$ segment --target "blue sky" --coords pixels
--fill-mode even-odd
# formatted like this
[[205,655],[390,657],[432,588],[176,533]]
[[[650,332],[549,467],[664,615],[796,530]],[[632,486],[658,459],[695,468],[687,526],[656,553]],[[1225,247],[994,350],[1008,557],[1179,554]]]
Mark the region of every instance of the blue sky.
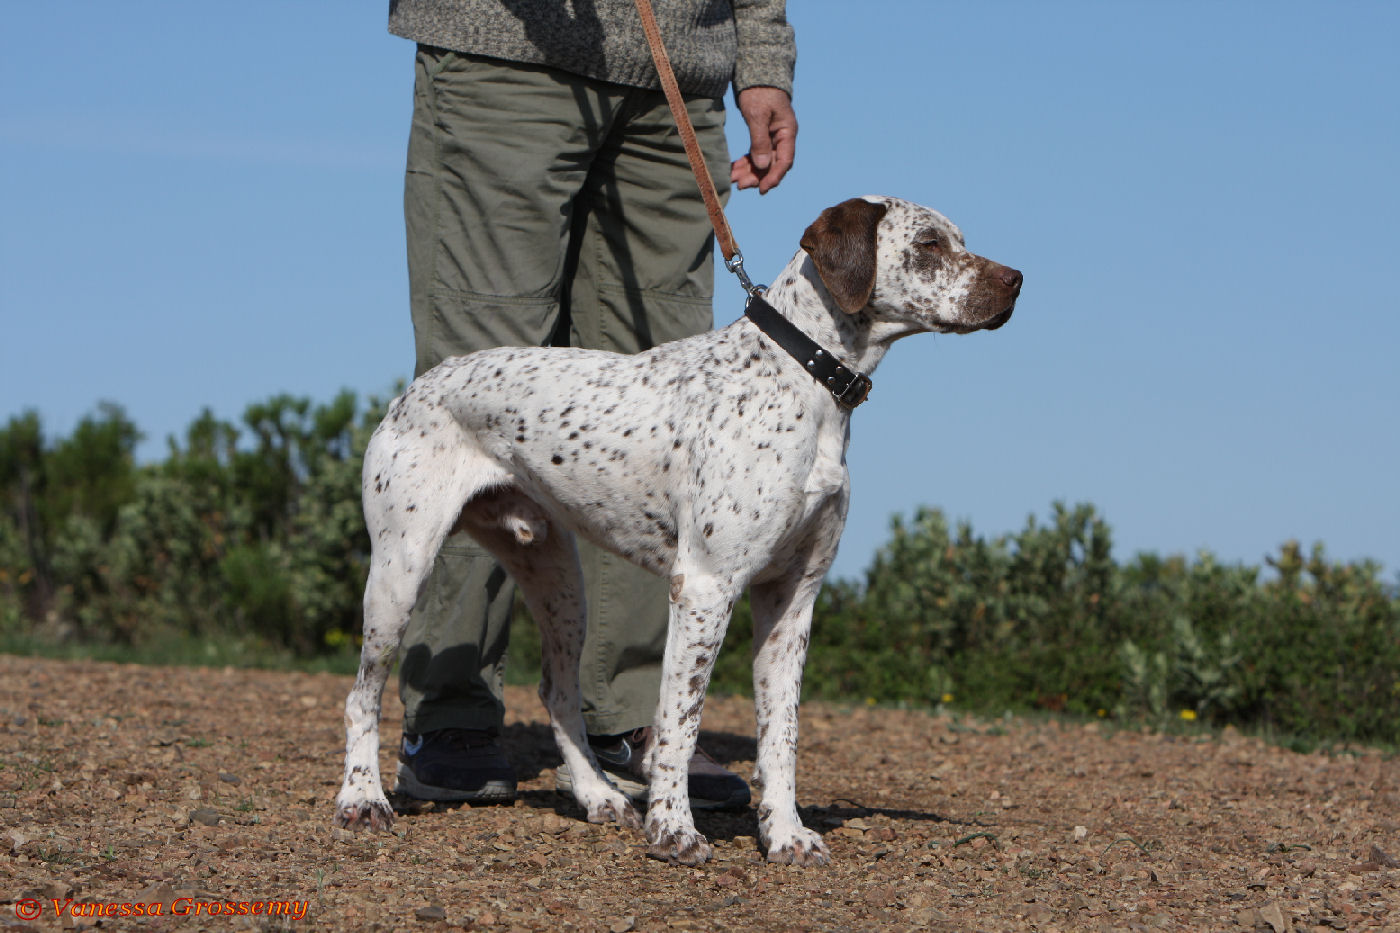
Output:
[[[1399,308],[1394,289],[1400,208],[1400,4],[1375,2],[797,2],[788,5],[799,41],[796,170],[773,194],[735,196],[730,219],[757,281],[775,276],[821,208],[861,193],[894,194],[939,208],[963,227],[970,248],[1023,270],[1027,284],[1011,324],[993,334],[906,339],[887,358],[853,424],[851,516],[835,573],[857,577],[887,536],[890,515],[933,504],[989,535],[1018,529],[1057,500],[1095,502],[1115,532],[1115,554],[1198,552],[1255,565],[1287,538],[1323,542],[1335,559],[1373,558],[1400,571]],[[7,6],[0,62],[0,419],[37,408],[50,435],[64,435],[101,400],[117,401],[149,436],[140,453],[151,459],[205,407],[235,421],[248,403],[285,391],[327,401],[341,388],[382,395],[412,370],[400,197],[412,78],[412,46],[386,34],[384,1],[210,3],[48,1]],[[738,316],[743,293],[723,275],[715,310],[720,325]],[[732,148],[745,142],[731,110]]]

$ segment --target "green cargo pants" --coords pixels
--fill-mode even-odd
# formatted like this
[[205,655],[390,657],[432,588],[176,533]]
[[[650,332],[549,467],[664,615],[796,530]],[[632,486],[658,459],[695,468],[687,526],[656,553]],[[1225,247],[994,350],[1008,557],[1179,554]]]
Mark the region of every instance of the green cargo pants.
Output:
[[[419,47],[405,189],[405,209],[411,306],[419,374],[446,358],[493,346],[568,345],[630,353],[712,328],[713,234],[663,94],[591,80],[550,69]],[[499,727],[503,720],[502,681],[514,587],[502,569],[465,534],[448,539],[414,611],[401,650],[400,686],[407,732]],[[580,541],[589,623],[580,669],[585,716],[591,734],[617,734],[651,723],[658,697],[667,618],[667,584],[621,559]],[[723,100],[690,100],[688,110],[723,195],[728,192]]]

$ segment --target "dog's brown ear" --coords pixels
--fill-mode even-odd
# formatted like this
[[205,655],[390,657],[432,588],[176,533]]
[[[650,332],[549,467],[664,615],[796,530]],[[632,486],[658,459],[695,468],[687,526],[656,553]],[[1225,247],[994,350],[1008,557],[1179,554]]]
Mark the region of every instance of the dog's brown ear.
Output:
[[824,284],[845,313],[855,314],[868,304],[875,284],[876,268],[876,234],[879,222],[887,210],[887,205],[859,199],[850,199],[825,210],[804,232],[800,245],[811,257]]

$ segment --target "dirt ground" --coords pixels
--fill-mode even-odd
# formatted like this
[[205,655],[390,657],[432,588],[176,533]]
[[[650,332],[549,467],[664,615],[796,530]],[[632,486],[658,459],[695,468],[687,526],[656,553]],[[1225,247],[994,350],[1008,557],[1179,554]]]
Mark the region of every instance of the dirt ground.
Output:
[[[1400,761],[1376,753],[1300,755],[1232,734],[1183,738],[1075,724],[1015,721],[980,722],[910,711],[805,705],[798,786],[805,821],[827,834],[834,863],[818,869],[769,866],[757,848],[755,812],[697,816],[717,851],[715,861],[695,870],[649,860],[638,834],[581,822],[579,810],[552,790],[557,756],[532,690],[510,690],[509,750],[523,778],[515,807],[430,809],[401,815],[392,834],[354,835],[331,827],[332,801],[340,780],[345,677],[242,670],[138,667],[0,656],[0,930],[80,928],[165,930],[238,929],[746,930],[1400,930]],[[754,756],[752,712],[745,700],[713,697],[705,712],[704,745],[747,776]],[[393,699],[385,717],[390,748],[397,741],[399,707]],[[121,916],[159,904],[159,918]]]

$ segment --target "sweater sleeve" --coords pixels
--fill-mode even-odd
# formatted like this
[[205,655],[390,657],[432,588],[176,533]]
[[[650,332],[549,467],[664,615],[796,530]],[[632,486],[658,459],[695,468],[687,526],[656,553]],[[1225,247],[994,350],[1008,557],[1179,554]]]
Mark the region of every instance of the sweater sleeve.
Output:
[[771,86],[784,90],[791,97],[796,54],[794,32],[785,15],[785,0],[732,0],[737,34],[737,56],[733,83],[735,93],[756,86]]

